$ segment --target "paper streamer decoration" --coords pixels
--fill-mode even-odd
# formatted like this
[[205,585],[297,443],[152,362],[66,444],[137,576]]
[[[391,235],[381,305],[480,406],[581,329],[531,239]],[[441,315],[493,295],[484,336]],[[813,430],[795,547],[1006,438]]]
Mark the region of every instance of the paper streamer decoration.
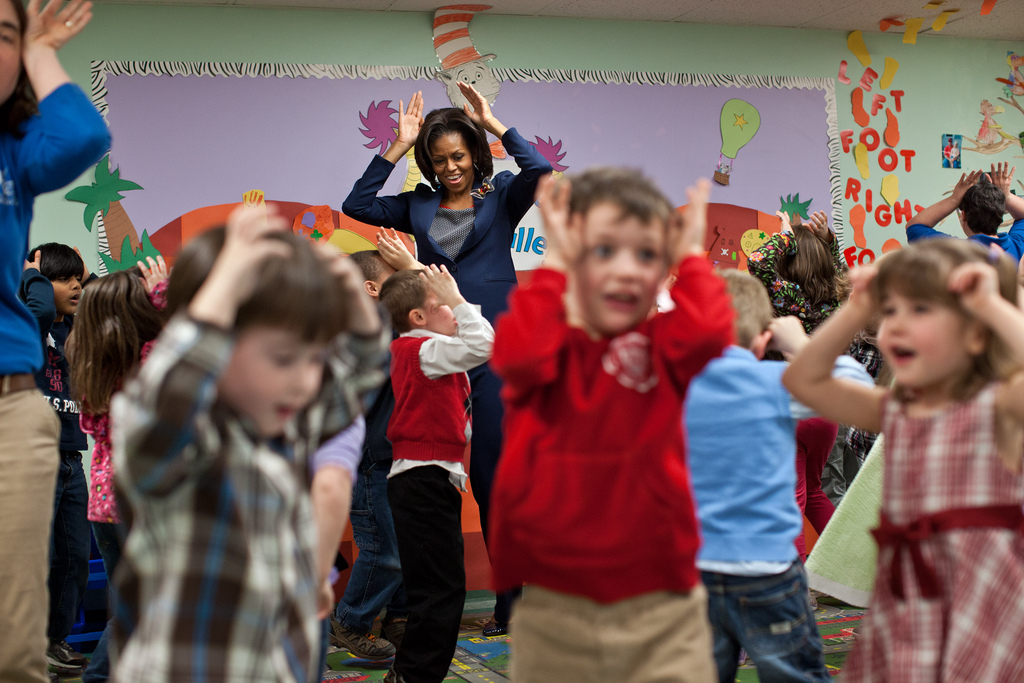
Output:
[[980,14],[983,16],[990,14],[996,3],[996,0],[984,0],[981,7]]
[[903,44],[916,44],[917,34],[923,23],[923,18],[908,18],[905,23],[905,29],[903,39]]
[[898,121],[892,110],[887,107],[886,110],[887,125],[884,134],[884,140],[887,146],[894,148],[899,144],[900,136]]
[[848,35],[848,47],[852,53],[856,56],[863,66],[867,67],[873,62],[865,43],[861,31],[857,30]]
[[863,105],[863,100],[864,92],[858,87],[853,90],[851,95],[852,107],[852,112],[855,122],[862,127],[869,125],[870,119]]
[[883,177],[881,187],[881,195],[890,206],[894,205],[900,196],[899,183],[899,178],[894,174],[889,174]]
[[904,26],[904,22],[894,18],[883,18],[880,22],[879,26],[880,30],[884,32],[888,30],[890,27],[897,26],[897,27]]
[[854,242],[856,246],[863,249],[866,245],[863,229],[866,217],[866,212],[864,206],[857,204],[851,208],[849,215],[849,220],[850,224],[854,229]]
[[883,73],[879,84],[881,89],[888,89],[890,86],[899,68],[899,62],[895,59],[890,57],[886,57]]
[[868,179],[870,176],[870,171],[868,163],[868,152],[867,147],[862,141],[855,146],[853,151],[856,165],[860,174],[863,179]]
[[923,9],[936,9],[941,6],[942,2],[940,1],[938,2],[929,2],[925,5],[924,5]]
[[959,11],[957,8],[952,10],[945,10],[932,22],[932,30],[937,32],[942,30],[946,24],[948,18]]

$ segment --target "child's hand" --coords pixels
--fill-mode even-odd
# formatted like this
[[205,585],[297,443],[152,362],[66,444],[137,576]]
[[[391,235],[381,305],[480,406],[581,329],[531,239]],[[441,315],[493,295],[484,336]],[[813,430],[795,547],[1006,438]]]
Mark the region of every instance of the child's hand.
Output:
[[582,250],[581,237],[582,221],[570,216],[570,208],[571,187],[568,180],[556,181],[550,174],[539,181],[536,197],[538,201],[547,239],[547,247],[543,265],[548,268],[565,272],[580,259]]
[[986,178],[1003,192],[1004,196],[1010,194],[1013,177],[1016,169],[1014,167],[1008,170],[1009,162],[992,163],[990,173],[984,175]]
[[424,267],[412,255],[403,241],[395,230],[380,229],[377,235],[377,246],[379,254],[387,264],[397,271],[420,269]]
[[[788,213],[781,211],[777,211],[776,216],[780,218],[781,222],[781,226],[780,233],[792,233],[793,230]],[[799,219],[799,216],[796,217]]]
[[948,285],[949,290],[958,294],[962,305],[969,311],[975,313],[983,313],[986,305],[999,300],[1000,296],[998,274],[995,268],[988,264],[977,262],[969,262],[961,265],[954,269],[949,276]]
[[26,8],[27,21],[23,41],[23,53],[27,53],[36,48],[49,48],[57,51],[73,37],[82,31],[91,19],[92,2],[81,0],[72,0],[58,12],[63,0],[50,0],[40,12],[40,0],[30,0]]
[[41,273],[41,250],[37,249],[35,253],[33,261],[25,261],[25,264],[23,270],[27,270],[31,268],[35,269]]
[[850,270],[848,276],[852,289],[851,293],[845,307],[856,309],[867,321],[875,314],[876,305],[871,289],[871,285],[878,272],[874,265],[856,267]]
[[268,204],[265,213],[263,209],[242,206],[234,210],[228,218],[224,244],[207,278],[189,305],[188,312],[194,319],[229,329],[233,325],[239,306],[250,297],[258,281],[260,264],[268,258],[287,256],[291,248],[287,243],[269,237],[272,233],[288,231],[289,223],[277,214],[273,206]]
[[138,262],[138,266],[143,276],[146,292],[151,293],[156,286],[161,282],[169,278],[169,273],[164,258],[159,255],[155,260],[151,257],[146,256],[146,262]]
[[822,211],[812,212],[809,219],[808,226],[813,233],[830,244],[834,237],[832,232],[829,228],[827,215]]
[[82,261],[83,267],[83,275],[81,281],[83,285],[87,279],[88,280],[90,273],[83,257],[78,247],[73,247],[73,250],[79,257]]
[[959,204],[968,189],[977,183],[983,173],[979,170],[968,173],[963,173],[953,190],[951,196]]
[[348,331],[354,334],[366,336],[377,334],[382,327],[377,306],[363,286],[365,279],[361,271],[351,258],[334,245],[329,243],[317,244],[317,254],[327,265],[329,270],[336,280],[340,291],[346,294],[349,301]]
[[329,578],[325,578],[321,584],[318,596],[318,619],[323,620],[333,611],[334,605],[334,591]]
[[808,343],[809,339],[800,320],[793,315],[773,319],[768,327],[772,336],[768,348],[781,352],[788,359],[796,354]]
[[316,253],[327,265],[330,272],[336,279],[341,290],[351,293],[363,290],[362,284],[364,280],[362,273],[352,260],[334,244],[326,243],[318,243],[316,247]]
[[439,269],[436,264],[432,264],[420,272],[420,277],[425,280],[427,286],[436,296],[440,304],[447,305],[453,309],[466,301],[459,291],[456,281],[443,264]]
[[697,181],[696,185],[687,189],[688,204],[681,216],[678,212],[674,212],[669,224],[668,237],[668,253],[672,264],[678,263],[688,256],[703,256],[707,224],[707,208],[711,186],[706,177]]

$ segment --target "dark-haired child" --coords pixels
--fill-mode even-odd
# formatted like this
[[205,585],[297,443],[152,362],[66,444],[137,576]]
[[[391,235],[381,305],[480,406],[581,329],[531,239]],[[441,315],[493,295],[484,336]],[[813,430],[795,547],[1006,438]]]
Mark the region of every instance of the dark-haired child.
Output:
[[[548,237],[546,260],[529,285],[513,292],[508,313],[499,321],[493,366],[504,382],[506,440],[497,475],[491,533],[495,590],[527,584],[513,616],[512,678],[519,683],[578,680],[703,682],[715,680],[705,593],[694,565],[699,542],[682,427],[682,402],[691,378],[732,341],[732,316],[723,284],[703,257],[708,181],[691,191],[685,224],[661,192],[635,170],[605,168],[585,171],[559,190],[550,179],[543,181],[538,195]],[[675,309],[648,317],[670,269],[678,263],[678,278],[670,290]],[[611,657],[598,654],[613,643]]]
[[391,378],[395,403],[386,436],[393,444],[393,461],[388,478],[388,495],[396,534],[409,613],[401,647],[385,680],[391,683],[439,683],[446,678],[455,649],[466,594],[460,492],[465,490],[466,473],[463,462],[472,431],[469,370],[489,360],[495,335],[491,326],[474,305],[467,302],[445,266],[432,265],[421,271],[402,270],[385,280],[379,296],[400,336],[391,345]]
[[119,603],[113,630],[114,680],[155,682],[208,680],[307,683],[320,680],[321,619],[329,611],[330,587],[317,576],[317,535],[310,499],[310,457],[321,443],[349,426],[360,409],[358,391],[373,388],[384,340],[375,308],[362,289],[360,276],[346,257],[318,253],[310,243],[290,233],[282,217],[242,208],[229,217],[227,228],[204,232],[186,245],[175,264],[167,294],[169,321],[140,372],[113,401],[115,474],[134,515],[116,579]]
[[[963,174],[950,195],[921,211],[910,220],[906,229],[908,242],[931,237],[951,237],[947,234],[934,230],[934,226],[956,210],[961,227],[967,238],[984,246],[997,245],[1017,263],[1024,254],[1024,199],[1012,194],[1010,190],[1015,168],[1010,169],[1007,162],[991,164],[990,172],[975,171]],[[1014,222],[1007,233],[997,233],[1005,212],[1009,212]]]
[[79,406],[71,392],[70,369],[65,354],[65,344],[71,331],[84,283],[90,276],[78,251],[64,244],[48,243],[32,249],[23,274],[19,295],[37,320],[44,350],[44,366],[35,376],[37,385],[61,420],[60,463],[56,481],[48,584],[50,595],[49,608],[47,662],[61,672],[76,673],[86,664],[86,658],[71,648],[66,641],[77,618],[78,609],[88,581],[91,538],[87,516],[88,492],[81,454],[89,445],[79,423]]

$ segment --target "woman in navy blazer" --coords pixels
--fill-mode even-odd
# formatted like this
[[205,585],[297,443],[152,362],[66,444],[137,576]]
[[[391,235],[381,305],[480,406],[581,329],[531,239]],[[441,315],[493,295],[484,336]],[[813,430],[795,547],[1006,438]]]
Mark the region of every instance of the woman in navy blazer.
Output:
[[[531,206],[539,179],[553,171],[551,166],[514,128],[508,129],[494,117],[486,100],[471,85],[459,82],[460,90],[474,109],[438,109],[423,117],[423,99],[419,91],[411,97],[407,112],[400,100],[398,136],[383,156],[375,156],[342,205],[343,213],[357,220],[414,234],[419,262],[447,266],[468,301],[481,306],[483,315],[493,324],[499,314],[506,310],[508,295],[517,282],[511,251],[515,228]],[[490,490],[502,443],[502,406],[499,396],[500,382],[487,363],[471,371],[473,430],[469,475],[486,537],[488,527]],[[377,196],[399,160],[414,146],[417,166],[431,187],[421,184],[411,191],[394,196]],[[502,172],[493,177],[493,161],[486,140],[486,131],[500,139],[519,167],[520,173]],[[504,635],[509,616],[509,599],[500,595],[492,622],[485,629],[486,635]]]

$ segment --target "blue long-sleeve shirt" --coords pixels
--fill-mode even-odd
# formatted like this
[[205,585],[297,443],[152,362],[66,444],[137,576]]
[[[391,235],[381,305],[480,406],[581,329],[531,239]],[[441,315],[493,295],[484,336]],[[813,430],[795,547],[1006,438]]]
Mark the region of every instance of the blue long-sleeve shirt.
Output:
[[38,326],[33,315],[18,297],[24,262],[29,246],[29,234],[34,198],[39,194],[57,189],[70,183],[99,159],[110,146],[110,135],[102,118],[81,89],[72,84],[65,84],[55,90],[39,104],[39,113],[24,124],[22,139],[6,133],[0,136],[0,375],[36,372],[43,366],[43,353]]

